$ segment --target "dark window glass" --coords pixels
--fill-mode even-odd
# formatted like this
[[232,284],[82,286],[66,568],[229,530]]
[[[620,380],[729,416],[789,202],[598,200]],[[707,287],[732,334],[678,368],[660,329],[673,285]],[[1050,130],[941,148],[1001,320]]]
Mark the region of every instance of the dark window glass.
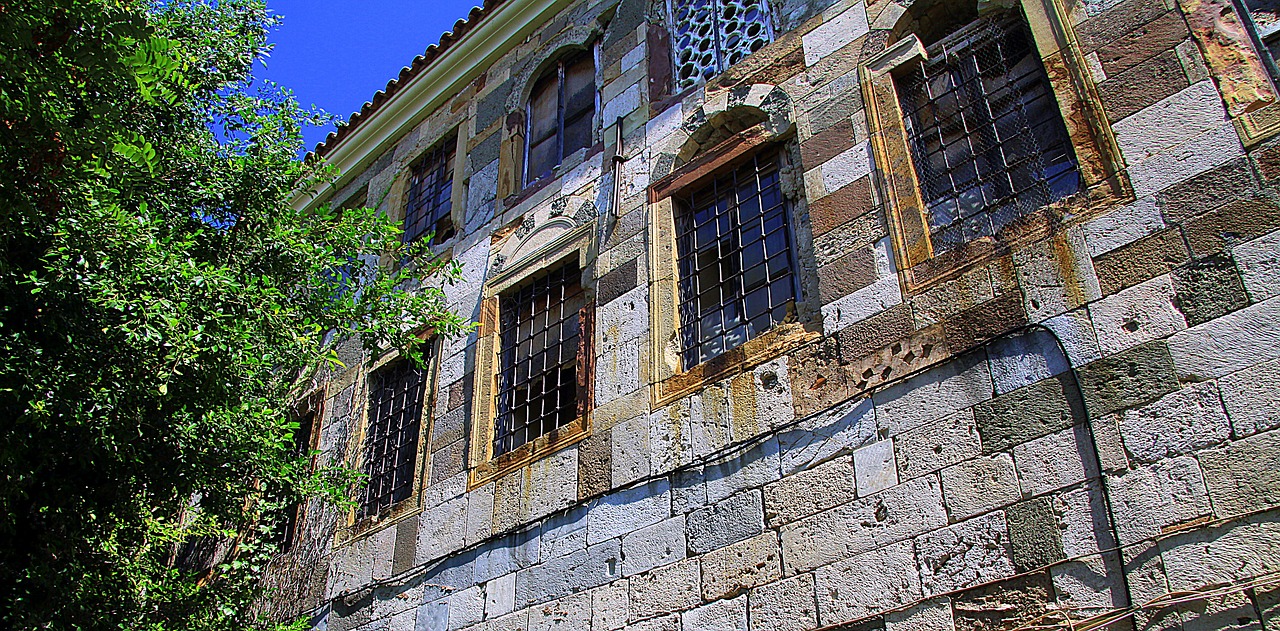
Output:
[[[303,502],[294,502],[285,507],[283,518],[274,540],[282,552],[288,551],[296,540],[303,512]],[[313,411],[308,413],[299,420],[300,425],[294,435],[294,445],[291,453],[292,459],[311,461],[312,438],[317,415]],[[308,468],[313,468],[314,462]]]
[[590,51],[582,51],[560,61],[535,83],[528,105],[528,125],[526,179],[532,181],[548,175],[569,155],[580,149],[591,146],[594,116],[596,107],[595,72],[593,56]]
[[580,382],[577,367],[579,354],[585,352],[582,347],[588,340],[580,332],[585,302],[580,281],[581,274],[576,262],[570,262],[500,296],[500,365],[497,383],[497,418],[493,453],[500,456],[576,419],[589,398],[584,391],[585,379]]
[[676,215],[681,300],[680,309],[685,368],[691,367],[732,349],[787,319],[793,313],[796,294],[791,246],[790,209],[780,189],[778,154],[776,150],[756,156],[735,170],[717,177],[713,182],[680,199],[683,210]]
[[413,487],[421,419],[425,393],[425,372],[409,360],[398,360],[374,372],[370,379],[370,391],[368,423],[364,447],[364,472],[369,478],[359,509],[359,517],[373,516],[397,503],[410,497]]
[[679,91],[712,78],[772,41],[773,35],[767,0],[673,0],[673,44],[676,69],[675,84]]
[[908,136],[927,211],[935,253],[943,253],[977,238],[993,236],[1008,223],[1034,210],[1078,192],[1080,183],[1075,156],[1042,63],[1020,14],[1007,14],[974,22],[929,48],[929,59],[899,78],[896,84],[906,118]]
[[434,232],[433,242],[440,243],[452,237],[455,231],[451,215],[452,201],[453,170],[456,140],[447,139],[419,159],[411,169],[411,177],[405,213],[404,238],[406,242],[411,242],[430,232]]

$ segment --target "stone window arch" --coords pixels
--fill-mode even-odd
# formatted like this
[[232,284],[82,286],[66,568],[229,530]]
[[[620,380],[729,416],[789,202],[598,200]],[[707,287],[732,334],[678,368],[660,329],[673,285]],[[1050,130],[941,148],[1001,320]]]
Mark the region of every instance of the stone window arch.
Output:
[[549,63],[531,84],[525,104],[525,184],[548,176],[571,155],[594,144],[595,122],[599,96],[596,81],[596,65],[594,46],[586,49],[568,49]]

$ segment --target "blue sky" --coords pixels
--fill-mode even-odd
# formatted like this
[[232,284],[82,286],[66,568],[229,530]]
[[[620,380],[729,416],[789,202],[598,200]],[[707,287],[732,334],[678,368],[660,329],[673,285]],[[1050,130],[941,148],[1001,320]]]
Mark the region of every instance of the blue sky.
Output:
[[[257,68],[257,76],[273,80],[293,90],[304,106],[314,105],[345,118],[367,101],[417,55],[434,43],[480,0],[268,0],[268,8],[285,17],[283,26],[271,36],[275,46],[266,68]],[[305,133],[307,149],[313,148],[332,129],[308,129]]]

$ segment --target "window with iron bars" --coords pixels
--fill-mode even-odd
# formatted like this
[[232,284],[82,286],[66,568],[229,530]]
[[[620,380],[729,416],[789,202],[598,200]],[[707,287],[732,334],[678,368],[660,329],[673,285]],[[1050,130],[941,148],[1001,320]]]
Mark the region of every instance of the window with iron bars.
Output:
[[590,398],[587,376],[579,365],[579,357],[589,357],[588,346],[591,336],[582,332],[587,305],[581,285],[581,273],[577,262],[573,261],[553,269],[501,295],[499,299],[499,335],[500,353],[496,395],[497,414],[493,444],[495,457],[507,453],[577,419],[583,413]]
[[754,155],[744,164],[690,193],[675,198],[680,207],[676,215],[681,327],[685,369],[697,365],[734,348],[794,316],[796,293],[789,204],[781,191],[780,172],[781,153],[776,148]]
[[404,239],[406,243],[414,241],[428,233],[435,233],[431,242],[439,244],[454,236],[455,228],[451,215],[452,207],[453,183],[456,139],[451,138],[444,141],[417,160],[412,167],[405,212],[404,229]]
[[710,79],[771,42],[773,38],[773,28],[767,0],[672,0],[669,13],[672,17],[672,26],[675,69],[674,83],[678,91]]
[[526,167],[526,183],[547,176],[568,156],[593,144],[593,127],[596,104],[595,66],[593,51],[587,50],[563,58],[538,79],[531,93],[526,112],[528,123]]
[[[279,524],[279,530],[273,533],[272,541],[277,544],[281,552],[288,552],[292,547],[298,536],[303,515],[303,502],[295,501],[285,507]],[[308,411],[299,421],[299,427],[294,434],[294,445],[290,456],[295,460],[309,460],[308,473],[315,469],[314,458],[311,454],[313,439],[313,433],[317,419],[315,411]]]
[[426,372],[407,359],[399,359],[375,371],[370,378],[368,422],[364,444],[364,458],[363,471],[369,478],[360,502],[357,518],[373,517],[412,495],[415,479],[422,413],[426,391]]
[[927,211],[935,255],[947,252],[975,239],[992,236],[1019,217],[1078,192],[1080,185],[1077,161],[1043,65],[1022,16],[1017,11],[975,21],[928,48],[928,59],[897,77],[895,83],[904,114],[911,151]]

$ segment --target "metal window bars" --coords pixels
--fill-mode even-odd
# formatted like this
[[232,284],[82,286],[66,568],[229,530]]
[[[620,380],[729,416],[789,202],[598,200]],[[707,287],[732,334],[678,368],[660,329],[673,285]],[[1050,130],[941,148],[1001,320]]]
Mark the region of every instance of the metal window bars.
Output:
[[681,327],[684,366],[688,368],[720,355],[793,316],[796,292],[789,205],[781,191],[778,150],[757,154],[737,169],[716,177],[711,183],[677,199],[683,208],[676,215]]
[[409,498],[413,490],[422,412],[426,390],[426,372],[407,359],[400,359],[374,372],[370,379],[368,423],[364,444],[363,472],[369,477],[358,510],[358,518],[375,516],[401,501]]
[[499,299],[499,331],[500,357],[496,394],[497,415],[493,445],[495,456],[507,453],[578,418],[583,412],[590,393],[586,393],[587,375],[579,370],[579,358],[586,355],[585,344],[589,343],[589,333],[583,332],[587,306],[581,285],[579,265],[574,261],[557,267],[501,295]]
[[673,0],[669,11],[672,21],[676,90],[682,90],[712,78],[772,41],[773,32],[768,3],[764,0]]
[[434,232],[433,243],[440,243],[452,237],[456,229],[451,216],[453,184],[453,169],[455,154],[456,138],[450,137],[439,144],[416,161],[412,167],[404,220],[404,242],[411,243],[429,232]]
[[897,78],[896,87],[903,107],[911,149],[926,206],[935,253],[945,253],[975,239],[993,236],[1015,219],[1078,192],[1080,185],[1077,161],[1042,62],[1021,14],[1012,12],[975,21],[930,47],[929,59]]

